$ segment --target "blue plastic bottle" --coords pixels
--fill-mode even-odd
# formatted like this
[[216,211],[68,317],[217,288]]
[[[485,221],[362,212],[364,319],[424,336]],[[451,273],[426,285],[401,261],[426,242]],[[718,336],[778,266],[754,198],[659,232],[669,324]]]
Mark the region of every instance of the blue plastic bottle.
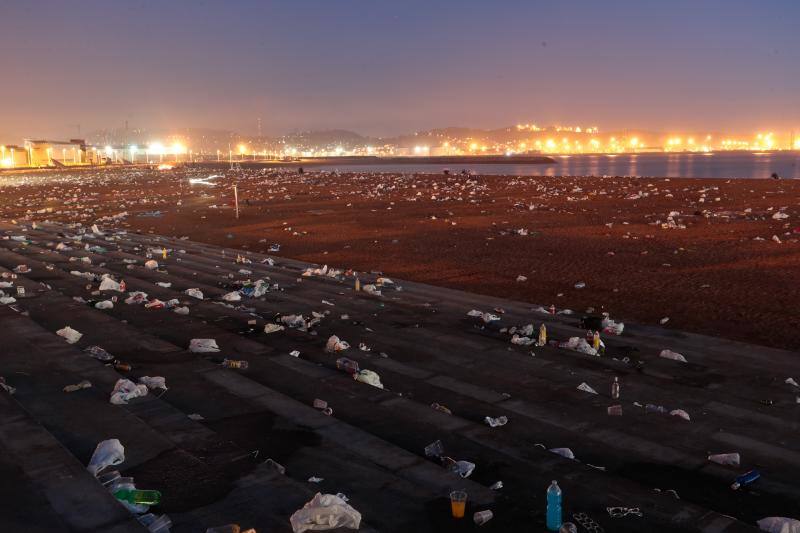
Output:
[[732,490],[736,490],[743,486],[749,485],[760,478],[760,472],[756,470],[751,470],[737,477],[735,481],[731,486]]
[[546,524],[548,531],[558,531],[562,524],[562,493],[556,481],[554,479],[547,491],[547,501]]

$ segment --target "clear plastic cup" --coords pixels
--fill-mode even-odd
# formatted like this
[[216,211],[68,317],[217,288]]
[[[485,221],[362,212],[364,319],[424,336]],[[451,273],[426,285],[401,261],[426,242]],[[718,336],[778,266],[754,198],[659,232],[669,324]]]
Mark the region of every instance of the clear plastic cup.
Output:
[[451,508],[452,516],[458,519],[463,518],[465,513],[465,508],[467,497],[467,492],[458,490],[450,492]]
[[484,524],[493,518],[493,512],[490,510],[485,510],[474,513],[473,518],[475,524],[479,526]]

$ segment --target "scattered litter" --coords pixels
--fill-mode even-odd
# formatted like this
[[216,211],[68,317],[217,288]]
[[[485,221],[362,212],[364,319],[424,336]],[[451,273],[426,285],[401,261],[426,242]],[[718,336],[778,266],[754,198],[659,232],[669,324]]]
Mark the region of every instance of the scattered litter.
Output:
[[190,343],[189,350],[194,353],[202,353],[219,352],[220,350],[217,344],[215,339],[191,339]]
[[345,341],[340,340],[338,336],[332,335],[328,340],[326,344],[325,351],[330,353],[343,351],[349,349],[350,345]]
[[508,419],[506,416],[502,416],[494,418],[488,416],[484,418],[486,424],[493,428],[498,427],[504,426],[508,423]]
[[147,376],[139,377],[139,383],[144,384],[149,390],[160,389],[167,390],[167,387],[165,383],[165,378],[160,376],[154,377]]
[[375,372],[367,369],[359,370],[355,375],[355,379],[360,382],[382,389],[384,388],[380,380],[380,376]]
[[800,533],[800,520],[784,517],[767,517],[757,521],[756,523],[761,530],[770,533]]
[[184,291],[185,294],[189,296],[197,299],[202,300],[204,299],[204,295],[202,291],[200,289],[196,288],[189,288]]
[[127,404],[129,400],[139,397],[147,395],[148,391],[148,387],[142,383],[138,385],[127,379],[122,378],[117,381],[115,385],[110,399],[110,403],[117,405]]
[[267,323],[264,328],[264,332],[267,334],[275,333],[276,332],[285,330],[284,326],[272,323]]
[[740,453],[725,453],[723,454],[713,454],[708,456],[708,460],[715,463],[728,466],[740,466]]
[[688,363],[684,356],[679,353],[666,349],[661,351],[659,356],[662,358],[673,360],[685,363]]
[[76,384],[68,385],[63,388],[63,391],[69,393],[74,392],[92,387],[91,381],[84,380]]
[[686,421],[690,421],[690,417],[688,413],[685,411],[681,409],[676,409],[669,412],[670,416],[677,416],[686,420]]
[[550,452],[571,460],[575,460],[575,456],[573,452],[570,448],[553,448],[548,450]]
[[320,483],[325,480],[324,479],[319,477],[312,476],[308,478],[308,482],[311,483]]
[[597,391],[590,386],[585,382],[582,382],[578,387],[577,385],[577,389],[588,393],[594,394],[598,394]]
[[88,464],[87,469],[91,474],[95,476],[107,467],[120,464],[125,461],[124,448],[118,439],[109,439],[103,441],[98,444]]
[[73,344],[79,341],[83,335],[83,334],[75,330],[68,326],[56,331],[56,334],[64,338],[68,343]]
[[317,493],[312,499],[290,517],[290,523],[294,533],[302,533],[306,531],[320,531],[340,528],[359,529],[362,515],[337,495]]

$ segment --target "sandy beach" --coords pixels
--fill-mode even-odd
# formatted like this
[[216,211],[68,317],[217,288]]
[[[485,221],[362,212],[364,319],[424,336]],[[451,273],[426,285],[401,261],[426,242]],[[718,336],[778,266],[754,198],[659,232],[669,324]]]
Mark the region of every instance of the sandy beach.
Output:
[[[267,253],[271,244],[281,245],[275,255],[366,271],[376,270],[407,279],[564,309],[606,311],[623,320],[663,326],[778,347],[793,347],[800,320],[791,311],[799,293],[794,287],[800,253],[796,231],[800,185],[793,181],[561,177],[557,178],[361,173],[340,175],[328,172],[246,169],[241,174],[220,169],[100,170],[71,173],[65,171],[4,177],[0,218],[111,224],[137,231],[189,237],[194,240]],[[232,184],[239,190],[240,218],[234,218]],[[190,184],[190,178],[205,178],[212,174],[227,175],[202,184]]]

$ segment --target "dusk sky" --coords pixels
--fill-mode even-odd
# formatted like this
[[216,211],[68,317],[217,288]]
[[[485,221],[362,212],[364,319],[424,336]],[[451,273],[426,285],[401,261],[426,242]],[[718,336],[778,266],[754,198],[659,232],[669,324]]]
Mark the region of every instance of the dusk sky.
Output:
[[275,134],[304,129],[345,128],[372,135],[388,135],[443,126],[499,127],[518,123],[598,125],[601,129],[636,128],[659,130],[696,128],[751,132],[761,128],[800,129],[800,1],[772,1],[470,1],[231,0],[223,1],[1,0],[0,11],[0,141],[14,142],[29,136],[74,136],[80,123],[82,132],[123,126],[152,128],[205,127],[256,133],[256,117],[262,117],[264,133]]

